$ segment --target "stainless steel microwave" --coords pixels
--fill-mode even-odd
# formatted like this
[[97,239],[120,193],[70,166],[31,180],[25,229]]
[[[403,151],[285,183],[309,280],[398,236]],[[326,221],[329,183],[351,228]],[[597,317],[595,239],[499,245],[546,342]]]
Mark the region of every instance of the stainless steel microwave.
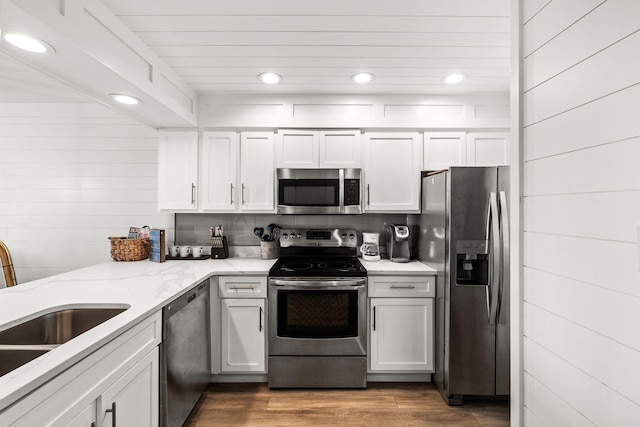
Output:
[[277,213],[282,214],[362,214],[362,190],[361,169],[292,169],[278,168],[277,173]]

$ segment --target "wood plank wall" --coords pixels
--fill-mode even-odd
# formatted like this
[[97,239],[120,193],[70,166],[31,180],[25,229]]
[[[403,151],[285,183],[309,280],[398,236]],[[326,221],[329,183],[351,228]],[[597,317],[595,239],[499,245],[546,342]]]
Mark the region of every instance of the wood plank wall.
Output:
[[[125,236],[130,225],[148,225],[171,230],[168,239],[173,239],[173,216],[157,212],[157,158],[158,142],[157,131],[97,104],[0,104],[0,237],[11,251],[19,283],[110,260],[110,236]],[[0,287],[5,285],[0,277]]]
[[523,146],[524,223],[523,248],[524,280],[523,312],[524,332],[524,419],[527,426],[557,425],[640,426],[640,280],[636,224],[640,222],[640,48],[640,2],[633,0],[523,0],[524,139]]

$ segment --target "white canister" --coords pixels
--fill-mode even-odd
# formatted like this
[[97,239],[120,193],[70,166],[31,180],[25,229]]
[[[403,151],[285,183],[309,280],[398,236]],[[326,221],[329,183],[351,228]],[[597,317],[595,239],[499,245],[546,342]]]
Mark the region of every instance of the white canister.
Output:
[[379,244],[380,234],[378,233],[363,232],[363,243],[360,248],[362,255],[363,260],[370,261],[377,261],[381,259],[380,255]]

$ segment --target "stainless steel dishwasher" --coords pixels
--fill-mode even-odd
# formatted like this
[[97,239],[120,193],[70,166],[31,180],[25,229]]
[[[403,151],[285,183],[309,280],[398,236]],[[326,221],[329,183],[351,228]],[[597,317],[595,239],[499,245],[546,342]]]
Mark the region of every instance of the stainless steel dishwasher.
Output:
[[201,396],[210,380],[210,368],[209,279],[167,305],[163,310],[163,337],[160,349],[160,424],[163,427],[178,427],[182,425]]

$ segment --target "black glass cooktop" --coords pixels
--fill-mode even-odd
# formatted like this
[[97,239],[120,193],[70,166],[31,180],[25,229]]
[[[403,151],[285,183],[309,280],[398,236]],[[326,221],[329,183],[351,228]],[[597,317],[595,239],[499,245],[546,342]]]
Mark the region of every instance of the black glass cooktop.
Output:
[[301,256],[289,257],[279,257],[279,259],[269,271],[269,276],[298,277],[366,277],[366,270],[356,257],[299,257]]

